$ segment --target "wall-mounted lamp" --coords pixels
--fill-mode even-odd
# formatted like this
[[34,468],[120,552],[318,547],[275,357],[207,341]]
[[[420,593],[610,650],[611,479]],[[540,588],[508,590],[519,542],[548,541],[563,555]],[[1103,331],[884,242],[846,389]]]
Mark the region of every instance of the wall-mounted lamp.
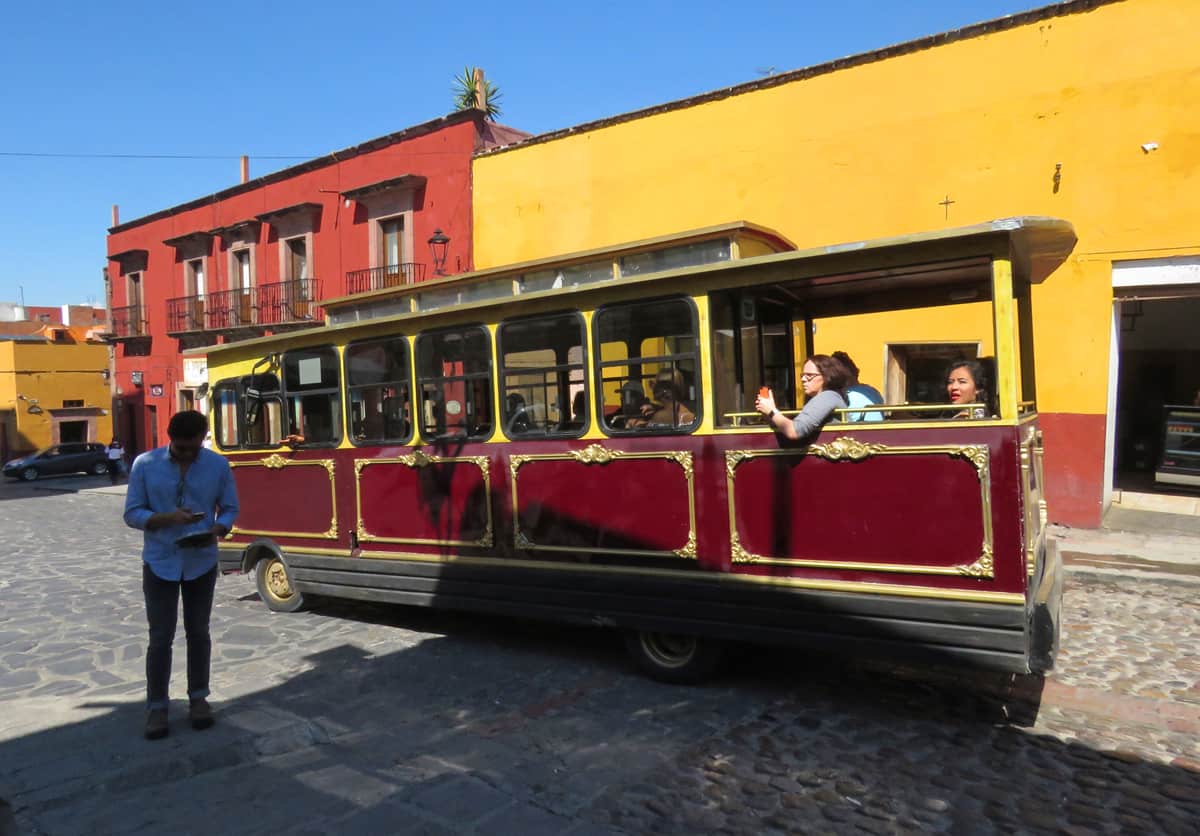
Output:
[[43,413],[43,409],[38,404],[38,398],[30,398],[24,395],[18,394],[16,399],[24,401],[27,403],[27,410],[29,414],[37,415]]
[[111,376],[111,370],[106,368],[101,371],[102,378],[106,381],[110,380]]
[[1159,149],[1159,145],[1157,142],[1151,141],[1141,144],[1141,149],[1144,153],[1148,154]]
[[435,230],[434,234],[428,241],[431,251],[434,267],[434,275],[445,276],[445,265],[450,238],[444,234],[442,230],[439,228]]
[[1062,171],[1063,163],[1056,163],[1053,178],[1053,192],[1058,194],[1060,187],[1062,176]]
[[131,374],[131,381],[134,386],[139,387],[143,385],[143,371],[132,371]]

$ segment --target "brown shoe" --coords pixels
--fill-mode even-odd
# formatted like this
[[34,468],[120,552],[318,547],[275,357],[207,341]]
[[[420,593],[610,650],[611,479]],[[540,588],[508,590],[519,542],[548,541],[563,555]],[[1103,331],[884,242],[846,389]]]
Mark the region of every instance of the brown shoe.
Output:
[[189,717],[192,728],[198,730],[202,730],[210,728],[214,723],[214,715],[211,707],[205,698],[191,700],[189,706]]
[[144,733],[145,738],[149,740],[154,740],[166,737],[168,733],[168,711],[164,708],[155,708],[147,711]]

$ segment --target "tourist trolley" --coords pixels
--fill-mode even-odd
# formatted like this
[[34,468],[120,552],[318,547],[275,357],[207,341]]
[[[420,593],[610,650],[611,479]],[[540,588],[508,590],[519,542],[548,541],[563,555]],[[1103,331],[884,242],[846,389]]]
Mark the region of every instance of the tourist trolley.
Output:
[[[913,235],[737,258],[718,241],[685,242],[676,253],[607,269],[565,258],[559,267],[522,271],[519,266],[388,290],[370,300],[332,300],[328,326],[207,348],[215,444],[232,465],[241,501],[241,517],[220,548],[222,571],[254,574],[261,599],[274,611],[296,611],[310,596],[328,596],[608,626],[624,631],[635,658],[652,675],[679,682],[707,674],[727,641],[809,646],[834,653],[967,665],[1022,674],[1051,668],[1057,646],[1061,569],[1045,538],[1041,435],[1036,408],[1030,289],[1064,261],[1076,241],[1069,223],[1025,217]],[[972,332],[996,378],[989,404],[963,418],[944,398],[897,398],[866,413],[846,410],[805,444],[783,442],[752,408],[758,388],[769,385],[782,406],[797,409],[799,367],[835,333],[854,340],[855,353],[881,351],[888,323],[913,322],[914,315]],[[680,402],[665,419],[655,401],[656,385],[670,381]]]

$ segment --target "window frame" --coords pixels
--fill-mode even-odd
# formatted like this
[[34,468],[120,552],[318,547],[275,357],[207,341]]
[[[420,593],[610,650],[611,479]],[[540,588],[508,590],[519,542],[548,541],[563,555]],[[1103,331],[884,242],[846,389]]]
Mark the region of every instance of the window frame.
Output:
[[[450,440],[475,443],[486,442],[495,436],[499,419],[496,411],[496,370],[494,336],[485,323],[473,322],[421,331],[414,336],[412,345],[413,385],[414,400],[417,430],[416,434],[423,442],[434,443]],[[471,330],[478,330],[484,335],[487,348],[486,363],[487,367],[486,378],[488,385],[487,402],[493,413],[487,435],[427,434],[425,430],[424,412],[425,404],[423,387],[426,379],[421,376],[420,361],[420,349],[423,339],[435,337],[442,334],[465,333]],[[465,382],[482,373],[477,372],[460,376]],[[445,380],[444,376],[430,380]]]
[[[505,419],[504,403],[508,393],[505,381],[510,369],[504,364],[503,335],[504,329],[510,325],[519,325],[540,320],[559,318],[572,318],[580,329],[580,343],[581,359],[578,367],[582,377],[585,404],[590,403],[590,386],[588,381],[589,359],[589,341],[588,324],[582,312],[575,308],[552,312],[524,315],[503,320],[497,325],[494,351],[497,370],[497,391],[499,395],[499,419],[497,423],[502,425]],[[587,409],[582,427],[568,431],[557,431],[510,436],[507,431],[501,427],[504,437],[511,441],[580,438],[591,429],[591,411]],[[523,370],[526,371],[564,371],[569,374],[573,366],[569,364]],[[520,374],[515,369],[513,374]],[[568,411],[572,405],[567,404]]]
[[[702,367],[702,336],[700,332],[698,308],[694,298],[685,294],[670,294],[662,296],[619,301],[598,306],[593,311],[590,324],[593,353],[592,374],[594,382],[593,405],[597,419],[596,425],[607,437],[633,437],[671,435],[690,435],[696,433],[703,424],[703,385],[705,372]],[[620,365],[632,365],[627,357],[621,361],[603,361],[600,340],[601,336],[600,319],[607,311],[618,308],[657,304],[681,300],[685,303],[690,316],[692,333],[695,345],[693,354],[694,376],[693,384],[696,390],[693,409],[694,421],[686,427],[674,427],[612,428],[604,420],[604,378],[603,371],[606,367]],[[662,355],[658,357],[685,357],[689,355]],[[673,368],[678,368],[676,360],[672,360]]]
[[[343,404],[345,414],[343,418],[343,432],[353,446],[360,447],[409,445],[417,435],[414,406],[415,380],[414,356],[415,352],[414,342],[406,335],[395,334],[378,337],[365,338],[347,343],[342,352],[342,389],[345,393]],[[401,438],[388,438],[356,440],[353,433],[345,430],[351,426],[350,412],[355,386],[351,383],[350,368],[350,357],[352,349],[358,346],[387,343],[397,341],[404,345],[404,371],[406,376],[404,380],[395,382],[408,385],[409,428],[407,435]],[[360,384],[357,388],[362,389],[381,384]]]
[[[210,388],[209,407],[209,420],[214,442],[219,449],[226,450],[244,449],[243,441],[244,435],[243,419],[241,413],[241,407],[242,397],[239,377],[222,378]],[[235,429],[238,434],[237,443],[229,445],[223,435],[223,426],[218,415],[218,410],[222,404],[221,395],[227,391],[233,393],[233,407]]]

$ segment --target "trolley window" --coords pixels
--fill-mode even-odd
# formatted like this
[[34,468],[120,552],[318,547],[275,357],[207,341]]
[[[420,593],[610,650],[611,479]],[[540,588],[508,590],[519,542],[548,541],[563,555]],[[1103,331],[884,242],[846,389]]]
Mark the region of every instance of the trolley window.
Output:
[[675,298],[608,306],[597,311],[594,320],[596,347],[596,377],[602,395],[597,399],[604,429],[611,434],[688,432],[699,425],[699,404],[698,349],[696,313],[689,299]]
[[421,401],[420,427],[422,438],[431,439],[448,437],[481,440],[490,436],[493,429],[493,417],[491,413],[492,385],[490,342],[488,332],[481,326],[470,326],[453,330],[425,333],[418,336],[415,349],[417,375]]
[[243,447],[255,447],[276,446],[282,441],[282,403],[280,395],[280,384],[278,376],[272,373],[250,374],[241,378],[239,383],[240,395],[242,441]]
[[228,379],[220,381],[213,387],[211,399],[212,409],[211,423],[217,444],[222,449],[237,448],[240,444],[240,439],[237,404],[238,402],[236,381]]
[[354,444],[402,443],[411,439],[411,388],[407,340],[401,336],[352,344],[347,347],[345,359],[351,439]]
[[286,353],[283,358],[284,396],[288,425],[287,435],[296,443],[311,444],[337,444],[342,436],[341,421],[340,388],[338,355],[335,348],[327,347],[299,350]]
[[581,315],[573,312],[503,323],[499,330],[499,348],[504,397],[503,429],[509,438],[536,437],[573,437],[583,433],[587,426],[586,389],[584,377],[584,325]]
[[714,293],[710,296],[710,316],[712,324],[713,385],[716,426],[761,425],[761,418],[754,410],[755,399],[760,387],[772,389],[778,409],[792,409],[796,403],[794,367],[793,325],[788,305],[764,292],[733,290]]

